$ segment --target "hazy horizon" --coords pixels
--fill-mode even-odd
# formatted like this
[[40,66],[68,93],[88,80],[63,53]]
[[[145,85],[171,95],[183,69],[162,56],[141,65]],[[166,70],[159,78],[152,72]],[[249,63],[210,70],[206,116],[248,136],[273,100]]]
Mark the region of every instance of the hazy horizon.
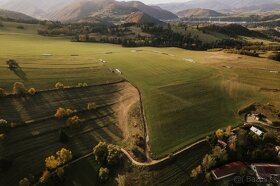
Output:
[[[174,0],[176,1],[168,0],[137,0],[140,1],[146,4],[154,4],[167,3],[171,3],[182,2],[186,2],[191,0]],[[136,1],[134,0],[117,0],[120,1]]]

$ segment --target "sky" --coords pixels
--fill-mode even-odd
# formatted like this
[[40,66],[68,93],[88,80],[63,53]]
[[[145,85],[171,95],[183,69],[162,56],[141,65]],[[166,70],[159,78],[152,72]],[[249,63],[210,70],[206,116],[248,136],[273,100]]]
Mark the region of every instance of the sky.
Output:
[[[173,2],[171,3],[178,2],[186,2],[190,0],[139,0],[137,1],[141,1],[147,4],[157,4],[164,3],[168,3]],[[120,1],[130,1],[128,0],[117,0]]]

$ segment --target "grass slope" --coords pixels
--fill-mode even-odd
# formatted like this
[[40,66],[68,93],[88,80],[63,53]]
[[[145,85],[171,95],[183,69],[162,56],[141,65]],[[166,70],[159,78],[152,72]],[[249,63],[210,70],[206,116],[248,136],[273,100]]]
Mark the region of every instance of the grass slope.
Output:
[[[99,58],[106,59],[108,67],[119,68],[127,78],[139,87],[143,95],[144,106],[146,115],[151,146],[154,158],[159,158],[197,140],[212,131],[220,127],[224,127],[230,124],[235,125],[240,119],[237,114],[239,108],[253,102],[269,102],[279,107],[279,94],[259,92],[260,87],[280,89],[279,81],[280,75],[269,71],[280,71],[280,64],[269,60],[221,53],[200,52],[190,51],[174,48],[123,48],[119,46],[106,44],[73,43],[61,38],[48,38],[30,34],[14,33],[4,31],[0,33],[0,43],[6,43],[0,46],[1,55],[0,60],[1,87],[7,88],[11,87],[12,83],[19,80],[5,65],[5,60],[9,58],[15,58],[27,73],[28,80],[25,84],[39,88],[52,87],[55,82],[60,81],[66,84],[75,84],[81,81],[92,83],[120,80],[120,78],[108,71],[103,65],[98,62]],[[41,57],[46,52],[54,55],[47,57]],[[80,54],[74,57],[70,54]],[[99,71],[94,71],[97,67]]]

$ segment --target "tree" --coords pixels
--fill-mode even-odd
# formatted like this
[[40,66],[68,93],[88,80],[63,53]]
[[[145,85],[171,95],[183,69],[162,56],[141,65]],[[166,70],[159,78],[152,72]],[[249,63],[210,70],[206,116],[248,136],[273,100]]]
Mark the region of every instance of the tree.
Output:
[[222,129],[218,129],[215,133],[216,137],[221,140],[223,139],[224,135],[224,131]]
[[6,139],[6,135],[4,133],[0,133],[0,141],[2,141]]
[[270,56],[268,57],[273,60],[280,61],[280,52],[278,52],[274,54]]
[[36,90],[35,88],[30,88],[28,91],[29,94],[31,95],[35,95],[37,91]]
[[49,171],[47,170],[45,170],[40,178],[39,182],[40,181],[42,183],[46,182],[48,179],[48,177],[49,179],[51,175]]
[[0,127],[8,127],[8,122],[6,120],[2,119],[0,119]]
[[212,181],[212,177],[210,172],[206,172],[205,175],[205,180],[209,183]]
[[77,125],[80,123],[81,123],[81,121],[79,117],[78,116],[74,116],[69,118],[68,117],[67,124],[68,126],[72,126]]
[[13,86],[13,93],[16,94],[25,94],[27,91],[23,83],[19,82],[15,82]]
[[102,182],[106,182],[109,178],[109,169],[107,168],[101,167],[99,170],[99,177]]
[[61,149],[61,150],[56,153],[56,154],[58,157],[62,165],[63,164],[64,164],[72,159],[72,153],[71,151],[64,148]]
[[6,93],[4,89],[2,88],[0,88],[0,97],[5,97],[6,95]]
[[30,186],[31,184],[28,178],[24,178],[19,181],[19,186]]
[[198,175],[202,173],[202,166],[200,165],[198,166],[194,169],[192,171],[190,177],[195,179],[196,177],[197,179]]
[[120,147],[117,146],[112,144],[109,144],[107,147],[108,153],[107,157],[107,161],[109,165],[114,165],[118,163],[122,157],[122,155]]
[[89,103],[87,104],[87,108],[88,110],[92,110],[96,109],[96,103],[94,102]]
[[221,148],[220,146],[214,146],[216,147],[212,150],[213,152],[212,151],[214,158],[215,156],[218,160],[222,161],[226,161],[228,159],[228,155],[226,150]]
[[63,89],[64,87],[64,85],[62,83],[58,82],[55,84],[55,88],[58,89]]
[[59,119],[63,118],[64,117],[68,116],[74,113],[76,111],[74,110],[62,108],[61,107],[57,109],[55,115],[54,116]]
[[204,170],[207,170],[214,166],[216,163],[215,159],[210,155],[208,154],[207,153],[203,159],[202,164],[202,168],[203,166]]
[[105,142],[99,142],[93,149],[93,153],[95,157],[96,161],[97,161],[101,164],[103,164],[106,159],[107,159],[108,151],[107,146],[109,145]]
[[45,160],[45,166],[46,168],[51,170],[57,168],[61,163],[59,159],[52,155],[52,156],[47,157]]

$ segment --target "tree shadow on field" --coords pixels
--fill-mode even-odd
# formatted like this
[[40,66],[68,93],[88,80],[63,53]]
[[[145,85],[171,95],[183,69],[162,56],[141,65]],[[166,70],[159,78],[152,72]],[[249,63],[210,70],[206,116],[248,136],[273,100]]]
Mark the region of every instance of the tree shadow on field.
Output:
[[15,74],[16,75],[21,79],[24,81],[28,81],[28,79],[26,73],[21,69],[23,68],[19,68],[15,69],[12,70]]

